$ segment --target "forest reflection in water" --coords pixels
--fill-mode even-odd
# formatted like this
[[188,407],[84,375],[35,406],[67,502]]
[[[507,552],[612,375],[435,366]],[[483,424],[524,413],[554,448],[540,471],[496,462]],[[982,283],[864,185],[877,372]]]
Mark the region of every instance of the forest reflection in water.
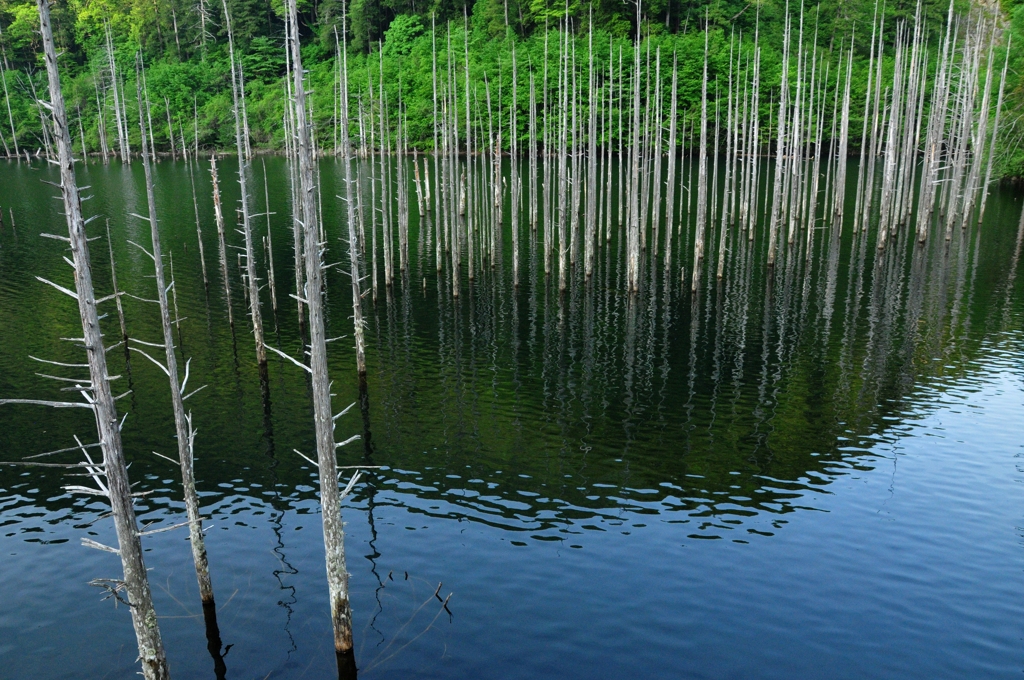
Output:
[[[340,450],[339,464],[379,464],[346,502],[359,665],[366,674],[442,676],[524,676],[573,663],[572,677],[604,676],[631,655],[655,674],[684,668],[715,674],[745,598],[765,605],[797,577],[764,580],[754,565],[791,551],[815,581],[857,542],[879,559],[886,551],[863,540],[868,524],[849,517],[831,558],[810,546],[833,530],[817,510],[844,517],[838,493],[862,503],[850,480],[871,480],[909,440],[948,436],[976,456],[998,448],[999,436],[973,422],[947,433],[928,419],[973,394],[1020,394],[1019,200],[996,191],[982,228],[972,226],[919,246],[903,232],[882,252],[871,236],[823,227],[810,243],[800,238],[768,269],[761,235],[732,244],[721,281],[708,262],[701,287],[691,294],[687,275],[646,259],[640,295],[626,295],[622,238],[601,246],[591,281],[579,271],[564,294],[542,268],[537,235],[523,230],[521,286],[511,285],[507,234],[497,266],[483,266],[457,297],[434,265],[430,231],[413,222],[413,262],[392,289],[381,285],[376,303],[366,300],[369,379],[360,393],[347,338],[330,346],[336,404],[358,406],[338,422],[341,435],[362,434],[362,444]],[[315,471],[292,451],[314,448],[306,377],[272,356],[269,389],[262,393],[245,326],[230,332],[220,291],[203,287],[190,213],[173,209],[189,191],[185,164],[160,163],[157,202],[177,268],[182,350],[206,388],[191,402],[199,432],[196,464],[204,510],[214,524],[208,544],[221,607],[218,636],[206,635],[182,537],[163,534],[147,547],[173,671],[221,677],[322,674],[333,662],[323,586]],[[103,541],[102,504],[64,494],[59,473],[1,469],[0,539],[19,592],[0,614],[0,658],[13,669],[42,669],[45,676],[130,675],[134,666],[126,614],[99,600],[84,583],[112,569],[108,558],[78,546],[81,534]],[[54,214],[38,181],[47,169],[4,167],[0,205],[13,208],[19,222],[0,236],[0,388],[4,394],[47,395],[55,388],[37,377],[25,356],[63,357],[61,342],[77,319],[32,277],[57,271],[60,246],[37,238]],[[112,362],[131,384],[125,440],[138,490],[153,492],[138,504],[140,520],[173,522],[182,512],[174,468],[147,454],[174,446],[158,369],[111,354]],[[82,174],[111,218],[119,281],[128,291],[146,289],[146,265],[126,241],[138,239],[136,168],[89,164]],[[267,160],[280,308],[267,319],[268,343],[298,356],[301,342],[294,308],[282,292],[290,279],[287,173],[280,159]],[[56,448],[89,424],[75,414],[41,424],[32,412],[3,411],[0,441],[4,459]],[[790,604],[766,630],[748,622],[752,647],[740,657],[777,675],[804,667],[769,650],[780,629],[808,623],[808,608]],[[343,271],[327,273],[330,337],[351,332],[349,288]],[[909,521],[905,516],[906,545],[968,531],[962,519],[944,516],[942,531]],[[324,200],[329,262],[341,259],[339,204]],[[130,333],[156,328],[153,309],[126,299]],[[39,602],[43,583],[92,625],[66,625],[60,605]],[[898,668],[912,668],[942,636],[922,634]],[[320,166],[325,198],[337,194],[338,168],[327,160]],[[524,638],[535,658],[512,664],[507,640]],[[930,548],[918,548],[896,576],[912,579]],[[1001,610],[977,615],[979,628],[1003,625],[1013,618]],[[690,590],[680,583],[734,579],[733,589]],[[701,639],[713,651],[684,664],[677,657]],[[980,573],[967,578],[979,603],[991,600]],[[970,668],[972,643],[952,641],[955,657]],[[101,650],[76,671],[66,661],[86,649]],[[844,632],[873,640],[871,617]],[[747,553],[709,547],[700,539],[724,539]],[[848,586],[855,595],[878,584],[864,575]],[[695,547],[684,567],[668,545]],[[578,655],[595,644],[611,645],[584,664]],[[1017,383],[991,392],[993,381],[1009,372]],[[942,465],[921,472],[923,482],[948,475]],[[691,636],[696,617],[709,620],[709,633]],[[196,171],[198,194],[208,195],[208,174]],[[97,262],[97,281],[109,276],[107,265]],[[1000,663],[1016,655],[996,645]],[[1000,594],[1014,582],[1003,578],[994,587]]]

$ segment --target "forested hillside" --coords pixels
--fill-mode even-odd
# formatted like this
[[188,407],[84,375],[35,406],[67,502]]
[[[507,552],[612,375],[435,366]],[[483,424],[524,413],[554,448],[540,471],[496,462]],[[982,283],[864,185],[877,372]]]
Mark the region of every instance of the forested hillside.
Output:
[[[725,95],[731,62],[738,78],[746,74],[755,41],[759,44],[763,116],[770,116],[781,75],[783,34],[787,12],[792,19],[793,40],[829,69],[821,86],[828,92],[838,87],[843,56],[853,46],[851,127],[859,130],[875,16],[882,27],[884,68],[891,77],[893,47],[901,27],[919,11],[915,1],[886,2],[884,7],[869,0],[829,0],[813,5],[770,0],[701,2],[659,0],[638,6],[611,0],[555,4],[509,0],[478,0],[474,3],[361,0],[300,3],[300,39],[309,81],[316,134],[321,150],[329,152],[337,139],[338,50],[346,51],[354,139],[361,140],[359,111],[385,101],[389,134],[400,109],[408,146],[425,150],[432,147],[435,77],[446,77],[449,59],[460,74],[468,57],[477,115],[510,107],[513,52],[518,66],[516,100],[519,137],[525,138],[531,74],[535,82],[537,108],[556,90],[562,31],[570,31],[574,64],[587,65],[593,48],[596,72],[614,80],[632,65],[634,47],[640,37],[642,78],[660,77],[667,91],[674,62],[678,66],[679,112],[685,117],[699,108],[707,31],[709,100]],[[225,12],[230,15],[243,73],[251,145],[264,150],[284,147],[286,79],[284,4],[276,0],[59,0],[52,8],[76,142],[92,153],[115,152],[118,126],[126,130],[128,151],[140,147],[134,87],[136,54],[142,54],[151,130],[160,151],[231,149],[234,135]],[[7,153],[45,153],[44,110],[35,102],[45,76],[41,68],[37,13],[33,1],[0,0],[0,23],[5,107],[0,113],[0,137]],[[955,0],[954,9],[965,27],[978,20],[996,25],[1003,35],[992,55],[999,71],[1008,34],[1014,35],[997,166],[1001,174],[1024,175],[1017,119],[1024,106],[1022,55],[1015,47],[1024,44],[1024,7],[984,5]],[[947,25],[948,4],[943,0],[922,0],[929,45],[938,46]],[[612,124],[601,135],[614,141],[617,131]],[[762,142],[769,144],[774,131],[765,125]],[[934,69],[938,49],[931,49],[928,61]],[[796,78],[796,66],[789,60],[790,79]],[[611,110],[620,105],[612,88]]]

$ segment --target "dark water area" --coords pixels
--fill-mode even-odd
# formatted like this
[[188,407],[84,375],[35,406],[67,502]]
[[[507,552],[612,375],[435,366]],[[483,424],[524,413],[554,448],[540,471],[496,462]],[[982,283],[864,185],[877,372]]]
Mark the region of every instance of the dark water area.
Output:
[[[724,279],[713,275],[718,242],[709,237],[707,274],[695,295],[679,270],[645,256],[641,295],[627,296],[621,234],[599,249],[594,279],[584,282],[579,265],[565,294],[543,269],[538,238],[522,227],[520,288],[512,286],[507,224],[498,267],[486,266],[453,297],[448,272],[436,273],[430,232],[412,218],[409,272],[365,300],[368,373],[366,400],[360,403],[354,360],[349,280],[340,266],[327,271],[328,337],[347,336],[328,345],[335,411],[357,403],[338,423],[337,438],[364,437],[339,450],[339,465],[377,464],[343,503],[357,664],[366,678],[861,678],[1018,677],[1024,668],[1024,499],[1024,436],[1024,287],[1019,276],[1021,197],[995,187],[983,223],[918,246],[903,235],[879,255],[874,238],[820,223],[807,258],[804,231],[771,270],[765,266],[765,229],[729,244]],[[293,451],[316,451],[307,374],[275,354],[270,357],[269,400],[263,399],[235,252],[228,251],[236,331],[229,328],[219,270],[208,164],[163,161],[154,170],[164,252],[173,254],[180,322],[180,360],[190,358],[190,387],[208,386],[186,402],[198,431],[195,459],[223,647],[211,651],[184,529],[145,537],[145,558],[174,677],[321,678],[335,674],[315,469]],[[132,678],[138,670],[129,612],[87,582],[120,575],[118,557],[80,545],[81,538],[115,543],[104,502],[62,490],[77,481],[56,470],[0,466],[0,678]],[[79,362],[74,303],[35,276],[70,285],[61,243],[39,235],[67,233],[45,164],[0,163],[0,398],[66,399],[62,385],[36,374],[78,375],[28,358]],[[139,522],[165,527],[184,520],[178,468],[150,452],[177,455],[166,377],[142,356],[109,355],[124,423],[124,445],[137,492]],[[79,165],[95,236],[109,219],[120,287],[141,298],[153,298],[152,262],[133,242],[149,248],[148,225],[130,214],[146,212],[142,166]],[[266,158],[278,311],[264,287],[262,304],[268,343],[296,357],[302,350],[295,305],[288,170],[282,158]],[[0,461],[14,460],[96,439],[91,413],[9,404],[0,408]],[[327,160],[320,165],[328,263],[346,262],[342,165]],[[156,305],[124,298],[129,334],[152,343],[161,337]],[[98,292],[112,291],[105,237],[90,244]],[[203,288],[189,174],[193,171],[210,285]],[[228,220],[238,195],[230,158],[219,171]],[[254,211],[265,213],[262,160],[253,164]],[[119,334],[114,306],[106,304],[105,332],[112,344]],[[258,239],[266,235],[266,216],[254,218]],[[228,245],[243,243],[232,227]]]

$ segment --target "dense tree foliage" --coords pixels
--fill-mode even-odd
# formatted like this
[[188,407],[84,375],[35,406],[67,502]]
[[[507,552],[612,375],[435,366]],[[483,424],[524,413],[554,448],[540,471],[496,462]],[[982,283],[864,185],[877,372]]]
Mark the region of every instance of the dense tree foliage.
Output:
[[[783,0],[654,0],[640,5],[610,1],[475,0],[464,4],[449,0],[350,0],[308,0],[299,3],[303,63],[309,74],[317,139],[326,151],[333,144],[338,42],[347,43],[354,112],[369,104],[369,85],[383,81],[387,102],[395,113],[400,104],[412,145],[424,149],[432,145],[434,55],[441,71],[447,68],[449,36],[457,69],[464,65],[463,43],[467,29],[471,77],[482,101],[486,82],[503,108],[510,105],[512,47],[519,64],[518,104],[525,109],[531,69],[541,88],[546,53],[553,74],[558,57],[556,33],[567,29],[574,33],[577,64],[586,65],[591,25],[596,66],[603,77],[622,60],[628,72],[637,35],[642,37],[644,77],[652,77],[658,48],[662,55],[661,77],[669,80],[673,55],[678,58],[681,111],[687,116],[699,105],[705,34],[709,35],[709,81],[724,88],[731,53],[741,66],[752,53],[755,33],[761,49],[765,115],[770,114],[771,90],[780,80],[782,32],[787,11],[797,27],[801,5]],[[283,5],[279,0],[127,0],[58,0],[53,12],[71,112],[81,120],[81,133],[89,153],[100,151],[101,116],[109,145],[115,146],[111,72],[107,50],[108,28],[118,78],[133,99],[135,54],[143,53],[153,130],[158,149],[170,149],[172,129],[175,144],[219,149],[233,146],[233,126],[224,11],[229,11],[244,72],[252,144],[272,150],[284,144],[285,67]],[[0,46],[10,112],[0,108],[0,138],[12,148],[11,118],[20,147],[34,154],[44,143],[41,109],[34,100],[42,83],[35,4],[24,0],[0,0]],[[826,0],[803,7],[804,48],[816,45],[821,59],[837,65],[840,53],[854,46],[854,100],[864,91],[872,21],[883,12],[886,45],[893,44],[900,21],[914,17],[915,0],[878,3],[868,0]],[[1024,151],[1020,150],[1016,111],[1024,111],[1024,52],[1024,4],[1005,0],[1007,25],[1014,38],[1007,98],[1009,113],[1000,157],[1004,174],[1024,175]],[[939,43],[950,5],[944,0],[921,0],[933,46]],[[138,150],[138,125],[126,125],[133,149]],[[954,0],[955,12],[966,13],[973,9],[968,0]],[[830,77],[833,88],[839,69],[833,68]],[[126,106],[130,121],[134,106]]]

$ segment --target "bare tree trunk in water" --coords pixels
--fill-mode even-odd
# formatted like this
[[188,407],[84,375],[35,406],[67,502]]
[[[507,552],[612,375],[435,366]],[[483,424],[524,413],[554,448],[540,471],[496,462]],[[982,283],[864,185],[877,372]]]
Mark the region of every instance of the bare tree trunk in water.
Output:
[[343,524],[341,518],[334,436],[334,422],[331,411],[330,381],[328,375],[322,292],[322,269],[313,180],[313,157],[306,106],[306,97],[298,36],[296,0],[287,0],[287,16],[291,38],[289,46],[293,66],[297,152],[299,163],[300,194],[303,210],[305,242],[306,302],[309,312],[310,350],[310,367],[313,398],[327,575],[336,653],[339,657],[339,670],[350,669],[354,678],[354,662],[351,614],[348,591],[348,574],[345,561]]
[[707,84],[708,41],[705,33],[705,48],[702,84],[700,144],[698,168],[697,220],[694,246],[693,267],[691,285],[691,291],[696,291],[699,280],[700,266],[704,253],[704,243],[707,218]]
[[[166,363],[162,367],[169,379],[184,497],[189,525],[190,542],[201,598],[204,605],[213,604],[214,600],[194,474],[194,448],[195,432],[192,426],[191,415],[185,412],[182,390],[186,388],[189,374],[187,363],[184,383],[179,383],[177,360],[174,344],[161,250],[161,245],[156,214],[152,173],[147,139],[143,128],[141,158],[144,170],[152,248],[150,254],[155,264],[155,279],[160,312]],[[137,89],[140,94],[140,127],[142,127],[141,86],[137,77]],[[171,286],[176,285],[172,275]]]
[[1012,35],[1007,35],[1006,54],[998,94],[992,133],[987,162],[985,178],[981,188],[982,195],[980,207],[978,213],[978,223],[981,225],[987,202],[988,188],[991,182],[992,169],[1004,95]]
[[189,163],[189,172],[197,234],[197,239],[204,285],[204,289],[208,291],[209,285],[206,267],[204,247],[198,209],[197,197],[195,187],[194,173],[192,163]]
[[122,124],[122,120],[121,99],[118,86],[118,79],[113,52],[113,44],[111,31],[108,22],[105,22],[106,48],[114,97],[115,119],[118,131],[118,141],[120,154],[122,162],[127,162],[130,151],[127,147],[126,136],[125,134],[127,123]]
[[627,253],[627,285],[629,293],[637,293],[639,289],[640,214],[639,209],[640,165],[639,159],[640,149],[640,51],[641,47],[640,22],[640,10],[638,5],[638,33],[634,50],[632,132],[630,155],[630,179],[627,194],[629,209],[628,222],[626,231]]
[[234,329],[230,283],[228,270],[223,212],[221,203],[216,161],[216,157],[214,154],[211,158],[211,171],[215,219],[218,235],[220,267],[224,286],[225,299],[229,323],[232,330]]
[[170,676],[148,580],[123,452],[116,407],[112,393],[92,280],[91,265],[79,191],[76,181],[72,148],[58,70],[56,50],[53,39],[48,0],[37,0],[48,80],[61,181],[61,190],[75,272],[75,291],[88,361],[92,409],[95,415],[104,463],[108,497],[111,505],[124,577],[123,583],[129,603],[144,677],[150,680],[162,680]]
[[668,159],[666,192],[665,221],[664,266],[667,275],[671,267],[672,235],[675,219],[675,185],[676,181],[677,145],[678,77],[678,62],[677,55],[673,53],[673,63],[670,110],[670,125],[668,143]]
[[[106,221],[106,232],[108,243],[108,250],[110,259],[111,273],[111,277],[118,315],[120,329],[123,341],[127,343],[129,338],[125,320],[121,298],[122,293],[119,289],[116,274],[116,267],[110,232],[109,218]],[[0,224],[2,224],[2,213],[0,213]],[[127,344],[125,349],[127,357]]]
[[257,360],[262,381],[267,383],[267,358],[264,339],[262,316],[260,308],[259,283],[257,276],[250,215],[247,170],[251,153],[248,147],[248,124],[245,109],[241,67],[235,60],[230,17],[225,0],[224,9],[225,22],[228,33],[234,107],[236,144],[239,166],[238,168],[242,219],[242,231],[244,239],[246,273],[250,311],[255,341]]
[[0,82],[3,86],[8,117],[14,149],[14,153],[15,157],[21,156],[18,145],[16,131],[14,123],[9,94],[6,82],[6,74],[1,65],[0,67]]
[[[364,330],[361,304],[359,248],[359,242],[356,226],[356,216],[354,195],[359,189],[358,179],[353,177],[352,166],[352,151],[349,134],[349,113],[347,67],[347,43],[343,51],[339,50],[343,57],[343,64],[341,90],[341,120],[340,141],[344,160],[346,189],[345,196],[347,209],[350,264],[350,273],[353,301],[353,316],[357,371],[361,379],[365,379],[366,371]],[[407,225],[406,234],[402,252],[402,262],[408,263]],[[400,156],[398,162],[403,165],[404,161]],[[405,192],[404,185],[399,191]],[[335,36],[337,44],[338,35],[336,31]]]

